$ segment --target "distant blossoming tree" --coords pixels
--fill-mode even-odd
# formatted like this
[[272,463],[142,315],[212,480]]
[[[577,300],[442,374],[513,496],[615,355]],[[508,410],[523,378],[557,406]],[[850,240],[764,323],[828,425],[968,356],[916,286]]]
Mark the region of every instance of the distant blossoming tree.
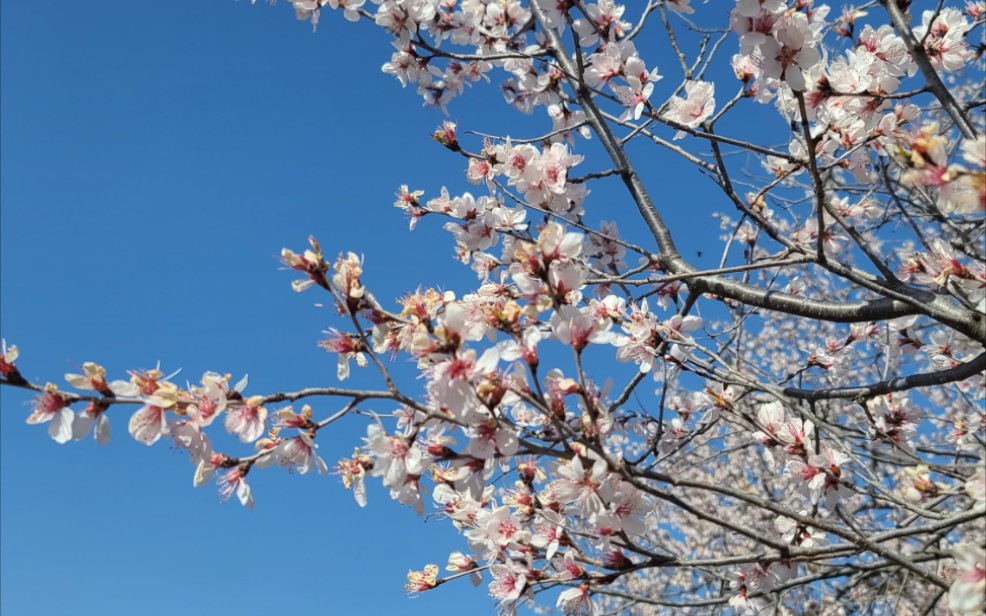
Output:
[[[297,17],[317,24],[333,9],[350,22],[369,21],[393,35],[393,55],[382,69],[441,110],[479,81],[498,85],[508,106],[545,117],[545,132],[523,138],[465,136],[447,121],[431,136],[461,161],[476,194],[398,189],[396,204],[414,227],[424,218],[442,220],[461,263],[477,274],[475,289],[409,291],[394,307],[376,299],[371,282],[378,259],[345,252],[326,256],[313,238],[304,252],[282,251],[283,262],[298,275],[292,289],[325,293],[339,317],[319,345],[338,357],[338,380],[346,380],[353,365],[379,373],[379,390],[317,385],[300,391],[258,394],[217,371],[184,388],[153,369],[112,381],[95,362],[66,377],[68,389],[28,379],[13,345],[0,350],[0,384],[37,391],[28,424],[45,424],[57,444],[93,436],[102,445],[110,440],[109,416],[129,413],[129,435],[148,446],[167,440],[190,455],[196,486],[216,480],[221,496],[253,507],[250,474],[276,466],[303,474],[331,472],[318,453],[318,440],[343,415],[366,416],[366,438],[333,471],[363,507],[367,480],[378,480],[400,503],[445,517],[463,536],[442,566],[430,564],[408,574],[408,592],[424,592],[461,577],[484,584],[503,614],[527,602],[567,613],[982,614],[986,587],[986,494],[984,384],[986,329],[986,148],[983,88],[985,3],[878,1],[834,10],[810,0],[658,0],[620,5],[611,0],[292,0]],[[678,157],[696,170],[686,181],[718,187],[716,203],[666,203],[654,196],[669,179],[640,172],[657,157]],[[722,235],[681,250],[683,231],[666,223],[668,210],[684,206],[718,212]],[[607,219],[619,208],[636,212],[648,241],[633,244]],[[421,379],[401,382],[387,364],[399,355],[414,359]],[[249,450],[217,452],[207,435],[224,428]],[[590,189],[602,182],[622,187],[623,201],[594,202]],[[699,270],[684,256],[698,249],[717,256],[717,267]],[[743,126],[754,110],[762,127]]]

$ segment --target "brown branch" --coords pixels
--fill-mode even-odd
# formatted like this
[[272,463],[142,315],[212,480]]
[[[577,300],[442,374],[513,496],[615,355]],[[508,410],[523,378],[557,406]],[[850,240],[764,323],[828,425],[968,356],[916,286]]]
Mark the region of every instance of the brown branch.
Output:
[[891,379],[863,386],[811,390],[795,388],[784,388],[783,395],[811,402],[832,399],[865,399],[884,394],[916,388],[941,385],[966,379],[986,371],[986,352],[971,360],[950,369],[934,372],[913,374],[909,376]]

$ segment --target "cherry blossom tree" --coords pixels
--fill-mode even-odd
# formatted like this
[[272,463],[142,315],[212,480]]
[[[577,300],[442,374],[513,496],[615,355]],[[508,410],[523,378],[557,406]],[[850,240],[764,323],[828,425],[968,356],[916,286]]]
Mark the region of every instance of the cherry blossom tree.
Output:
[[[292,0],[296,16],[323,30],[367,21],[392,35],[393,53],[382,69],[442,112],[470,89],[498,87],[507,106],[542,119],[543,132],[518,138],[442,122],[431,137],[455,159],[476,194],[447,187],[432,195],[401,185],[394,204],[414,226],[440,220],[462,265],[477,275],[474,288],[441,291],[409,284],[395,305],[377,299],[371,281],[387,254],[360,256],[341,247],[282,250],[294,292],[323,293],[337,317],[318,345],[338,358],[337,381],[295,391],[258,393],[219,370],[183,387],[155,369],[113,376],[94,362],[59,384],[35,380],[13,344],[0,348],[0,384],[37,392],[27,424],[46,424],[58,445],[89,437],[108,444],[111,418],[145,446],[168,442],[190,456],[196,487],[216,481],[220,497],[254,507],[250,476],[274,469],[335,475],[361,506],[369,506],[365,482],[378,480],[394,500],[445,519],[462,535],[443,563],[411,563],[406,589],[417,594],[465,578],[483,585],[503,614],[529,604],[570,614],[743,613],[982,613],[986,602],[986,387],[986,248],[986,145],[983,96],[985,3],[875,1],[834,8],[811,0],[661,1],[621,5],[611,0]],[[653,160],[682,160],[695,171],[687,180],[717,187],[716,203],[662,203]],[[318,441],[344,416],[365,417],[366,436],[350,457],[328,465],[318,454]],[[697,239],[667,223],[668,209],[684,205],[717,213],[722,237]],[[629,242],[610,218],[637,215],[648,240]],[[346,388],[353,367],[378,374],[378,389]],[[244,444],[239,451],[217,451],[208,435],[224,430]],[[391,361],[411,359],[421,378],[405,382],[393,374]],[[697,249],[717,254],[718,266],[700,269],[684,256]],[[620,202],[593,200],[594,187],[619,186]],[[766,119],[754,132],[746,124],[751,113]]]

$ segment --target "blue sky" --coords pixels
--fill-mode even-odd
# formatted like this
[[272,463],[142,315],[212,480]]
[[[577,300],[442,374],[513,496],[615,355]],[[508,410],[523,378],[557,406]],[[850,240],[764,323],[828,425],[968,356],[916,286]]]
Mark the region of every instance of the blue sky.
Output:
[[[334,382],[334,358],[315,348],[322,330],[334,323],[316,294],[294,295],[276,257],[283,245],[300,251],[313,233],[329,256],[348,249],[366,255],[366,284],[383,300],[422,284],[467,291],[476,285],[473,273],[452,263],[452,242],[436,222],[426,219],[412,235],[392,204],[394,190],[403,182],[434,195],[444,183],[454,192],[466,191],[463,162],[427,139],[443,117],[378,69],[391,55],[388,36],[367,24],[352,25],[328,13],[314,36],[307,24],[295,22],[289,7],[186,0],[164,3],[61,3],[55,7],[5,1],[0,40],[2,127],[0,134],[0,333],[21,348],[20,369],[32,382],[57,381],[87,360],[102,363],[116,379],[132,368],[183,369],[177,382],[196,381],[205,370],[251,375],[248,393],[269,393]],[[467,605],[492,612],[484,589],[473,590],[465,580],[409,601],[402,588],[405,574],[462,547],[450,526],[437,520],[424,523],[373,486],[368,509],[360,510],[335,478],[289,476],[277,470],[250,474],[258,505],[252,514],[233,503],[220,506],[213,486],[192,490],[192,466],[163,442],[149,449],[131,440],[126,431],[129,409],[111,413],[113,443],[101,448],[90,440],[58,447],[41,427],[25,426],[29,396],[3,388],[0,447],[0,610],[5,616],[79,614],[264,613],[297,609],[312,613],[435,613]],[[712,194],[698,174],[662,157],[643,161],[670,221],[685,238],[714,233],[710,207],[695,208]],[[523,136],[548,127],[545,117],[521,118],[508,111],[490,87],[451,105],[449,116],[464,128]],[[591,218],[617,219],[630,239],[643,241],[630,203],[602,183],[585,204]],[[331,465],[360,442],[366,422],[352,418],[321,440],[321,454]],[[317,416],[325,417],[338,407],[327,401],[313,403]],[[414,389],[413,373],[405,365],[397,370]],[[710,268],[718,256],[708,255],[695,263]],[[373,384],[357,373],[353,385]]]

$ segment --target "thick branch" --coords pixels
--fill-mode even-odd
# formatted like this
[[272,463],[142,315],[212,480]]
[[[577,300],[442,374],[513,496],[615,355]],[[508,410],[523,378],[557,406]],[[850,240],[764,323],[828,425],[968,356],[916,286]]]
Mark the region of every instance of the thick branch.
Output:
[[909,376],[891,379],[863,386],[812,390],[793,388],[787,388],[782,391],[787,396],[812,402],[827,399],[844,399],[869,398],[879,395],[921,387],[941,385],[966,379],[986,371],[986,352],[971,360],[950,369],[934,372],[913,374]]

